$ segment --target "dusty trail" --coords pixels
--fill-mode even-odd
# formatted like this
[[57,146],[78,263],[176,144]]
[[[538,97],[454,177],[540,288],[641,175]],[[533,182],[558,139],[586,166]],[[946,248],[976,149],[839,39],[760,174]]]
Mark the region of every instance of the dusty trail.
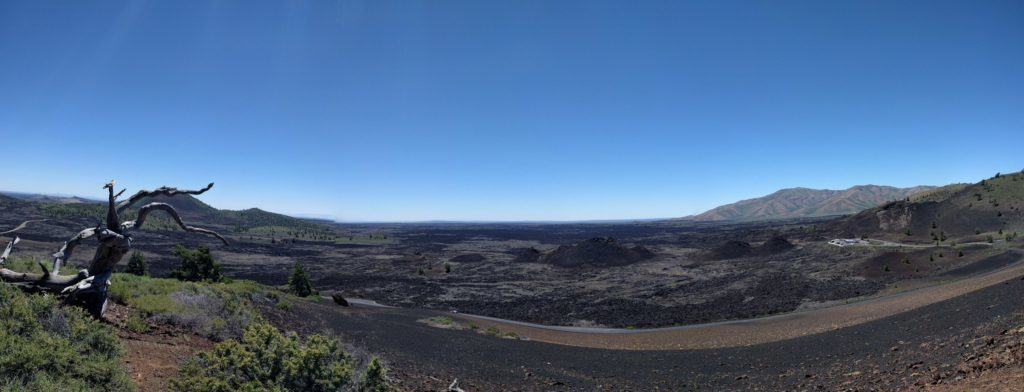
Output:
[[636,330],[605,328],[586,328],[542,325],[467,314],[452,314],[455,318],[474,323],[482,328],[495,327],[504,332],[510,331],[531,340],[564,345],[595,348],[633,350],[662,350],[703,349],[747,346],[789,339],[831,331],[880,319],[943,301],[1016,278],[1024,275],[1024,255],[1017,253],[1019,260],[1013,264],[988,273],[940,285],[927,287],[844,305],[752,319],[729,321],[683,326]]

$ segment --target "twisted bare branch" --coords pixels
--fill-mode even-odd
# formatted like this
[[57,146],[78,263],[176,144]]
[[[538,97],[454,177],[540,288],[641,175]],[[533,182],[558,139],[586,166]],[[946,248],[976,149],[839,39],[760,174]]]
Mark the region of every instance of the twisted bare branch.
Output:
[[[7,244],[6,248],[0,255],[0,281],[28,290],[61,293],[68,299],[84,307],[95,317],[102,317],[107,298],[107,290],[114,267],[131,250],[132,238],[125,234],[126,230],[141,227],[150,212],[158,210],[166,212],[185,231],[212,235],[228,246],[228,241],[216,232],[186,225],[173,207],[164,203],[150,203],[139,209],[137,219],[121,223],[119,214],[144,198],[158,195],[171,196],[182,194],[199,195],[212,188],[213,182],[198,190],[181,190],[169,187],[162,187],[152,191],[140,191],[127,200],[117,203],[117,199],[124,193],[124,189],[116,192],[114,180],[102,187],[108,190],[108,209],[105,224],[83,230],[64,243],[54,255],[52,269],[39,262],[42,273],[17,272],[2,267],[19,239],[17,237]],[[97,238],[98,246],[88,269],[84,269],[73,275],[63,276],[59,274],[61,267],[69,261],[77,245],[87,238]],[[0,234],[18,231],[31,221],[26,221],[16,228]]]
[[1,255],[0,253],[0,266],[6,263],[6,261],[10,254],[14,246],[20,241],[20,237],[16,237],[8,243],[5,249]]
[[128,199],[117,204],[116,211],[119,214],[136,203],[147,197],[160,195],[169,196],[174,196],[178,194],[183,194],[198,195],[207,191],[213,187],[214,183],[211,182],[204,188],[197,190],[180,190],[176,188],[163,186],[152,191],[143,190],[139,191]]
[[127,221],[121,226],[122,230],[128,230],[134,228],[141,228],[150,212],[158,210],[166,212],[183,230],[211,235],[222,241],[225,245],[229,244],[227,240],[219,234],[211,230],[189,226],[185,224],[175,209],[170,204],[155,202],[146,205],[140,208],[137,219],[131,221]]
[[63,244],[61,248],[51,256],[54,258],[52,270],[53,274],[59,274],[62,265],[71,258],[74,248],[83,240],[94,236],[97,232],[98,228],[90,228],[81,231]]
[[[44,264],[38,263],[44,273],[38,274],[18,272],[4,268],[0,268],[0,280],[12,284],[23,287],[28,289],[58,291],[70,285],[73,285],[87,278],[88,274],[87,270],[81,270],[76,275],[66,276],[59,276],[54,272],[48,271]],[[19,243],[19,238],[16,238],[9,242],[4,251],[0,256],[0,265],[4,264],[15,244]]]
[[117,196],[114,192],[115,186],[115,181],[111,180],[110,182],[104,185],[103,189],[107,189],[109,191],[108,198],[108,209],[106,219],[106,226],[112,230],[119,230],[120,226],[120,219],[117,210],[115,209],[115,205]]

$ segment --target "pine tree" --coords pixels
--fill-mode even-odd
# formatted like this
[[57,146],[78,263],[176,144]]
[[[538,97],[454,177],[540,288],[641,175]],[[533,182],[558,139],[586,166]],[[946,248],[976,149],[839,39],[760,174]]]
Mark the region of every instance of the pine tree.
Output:
[[194,251],[188,249],[178,244],[173,253],[181,259],[180,265],[171,271],[171,277],[179,280],[188,281],[198,281],[221,282],[226,278],[220,273],[220,265],[214,260],[209,248],[205,246],[200,246]]
[[293,293],[301,297],[306,297],[314,293],[313,287],[306,272],[302,267],[300,263],[296,262],[292,273],[289,279],[288,284]]
[[149,272],[148,269],[148,265],[145,260],[144,256],[141,252],[135,251],[131,255],[127,264],[125,272],[131,274],[141,276],[148,276]]

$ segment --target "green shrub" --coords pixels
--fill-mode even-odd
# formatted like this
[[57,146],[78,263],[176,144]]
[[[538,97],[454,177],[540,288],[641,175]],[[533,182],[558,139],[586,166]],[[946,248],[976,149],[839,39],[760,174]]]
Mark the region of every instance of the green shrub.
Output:
[[389,383],[387,376],[387,369],[378,358],[374,357],[371,361],[366,370],[360,383],[359,388],[359,392],[388,392],[393,390]]
[[148,268],[148,264],[146,263],[144,255],[140,252],[136,251],[131,254],[131,255],[128,261],[125,272],[131,274],[141,276],[148,276],[149,272]]
[[0,390],[25,390],[128,391],[135,389],[123,366],[123,351],[113,328],[95,320],[77,307],[58,307],[55,298],[49,295],[29,295],[0,284],[0,371]]
[[295,263],[292,274],[289,278],[288,283],[290,290],[295,294],[301,297],[306,297],[314,293],[314,290],[307,273],[305,272],[300,263]]
[[[172,389],[182,391],[336,391],[352,384],[355,365],[354,359],[345,352],[337,340],[315,334],[303,339],[294,333],[283,334],[268,323],[254,323],[247,327],[240,341],[232,340],[217,344],[211,351],[201,353],[182,367],[180,377],[172,381]],[[378,369],[379,374],[383,376],[383,369]]]
[[188,249],[183,246],[177,245],[173,253],[180,258],[181,262],[179,266],[171,271],[171,277],[179,280],[188,281],[196,281],[221,282],[225,280],[224,276],[220,273],[220,265],[214,260],[209,248],[205,246],[200,246],[194,251]]

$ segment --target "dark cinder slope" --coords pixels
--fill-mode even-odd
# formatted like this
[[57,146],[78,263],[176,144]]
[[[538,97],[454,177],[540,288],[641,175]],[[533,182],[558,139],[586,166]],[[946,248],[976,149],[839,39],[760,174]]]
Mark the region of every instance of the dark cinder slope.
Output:
[[221,210],[213,207],[189,195],[177,195],[172,197],[162,196],[149,197],[136,204],[137,208],[152,202],[170,203],[187,221],[230,226],[248,227],[275,226],[297,228],[321,226],[317,223],[302,219],[265,211],[257,208],[236,211],[232,210]]
[[642,246],[627,247],[619,243],[616,239],[609,237],[593,238],[574,245],[565,245],[540,258],[541,262],[563,267],[596,266],[604,267],[626,265],[652,258],[654,254]]
[[851,214],[895,200],[902,200],[919,193],[933,189],[935,187],[923,186],[908,188],[897,188],[888,186],[862,185],[843,190],[823,190],[804,188],[794,188],[784,189],[763,197],[745,200],[715,208],[701,214],[686,218],[695,221],[746,221],[814,217]]
[[[965,240],[983,240],[990,234],[998,240],[1001,232],[1005,235],[1024,231],[1024,173],[1002,174],[975,184],[954,184],[912,197],[910,201],[904,200],[887,203],[883,205],[834,222],[829,225],[837,235],[852,236],[867,235],[897,237],[903,239],[929,242],[938,239],[966,236]],[[970,238],[975,235],[984,237]]]

